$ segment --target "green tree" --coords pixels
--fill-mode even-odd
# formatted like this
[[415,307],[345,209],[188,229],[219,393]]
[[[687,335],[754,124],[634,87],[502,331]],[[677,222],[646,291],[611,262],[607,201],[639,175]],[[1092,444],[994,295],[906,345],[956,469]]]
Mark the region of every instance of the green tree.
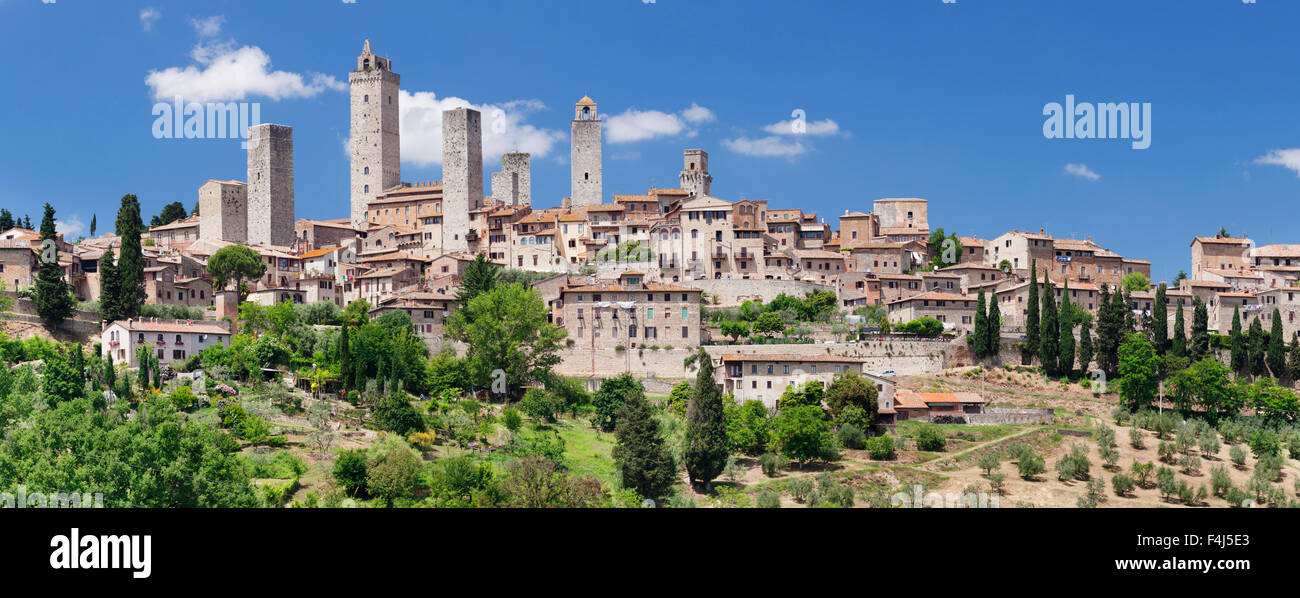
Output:
[[615,431],[616,443],[612,455],[618,467],[623,486],[634,490],[642,497],[661,502],[669,493],[676,478],[676,468],[672,457],[666,446],[657,421],[650,406],[643,393],[632,392],[627,394],[616,416],[617,423]]
[[1102,370],[1109,376],[1113,377],[1117,375],[1118,361],[1118,348],[1121,342],[1120,327],[1117,318],[1116,306],[1111,294],[1110,285],[1102,284],[1098,306],[1097,333],[1095,356],[1098,366]]
[[750,456],[759,456],[767,452],[770,439],[770,424],[768,411],[761,401],[751,400],[739,406],[733,402],[726,405],[724,420],[727,432],[727,444],[731,449]]
[[1170,352],[1176,357],[1185,357],[1187,354],[1187,342],[1185,330],[1185,324],[1182,306],[1178,305],[1176,310],[1175,321],[1172,339],[1170,347]]
[[375,461],[367,467],[366,488],[371,495],[383,500],[391,507],[398,498],[411,498],[419,487],[422,468],[422,458],[408,447],[391,450],[375,459]]
[[1040,329],[1039,293],[1036,266],[1036,261],[1032,261],[1026,315],[1026,338],[1022,347],[1026,347],[1026,352],[1031,359],[1038,354],[1041,342],[1039,337]]
[[753,325],[753,332],[759,334],[770,337],[781,332],[785,327],[785,323],[779,313],[769,311],[761,314],[757,317]]
[[98,267],[101,282],[100,299],[100,310],[101,320],[105,323],[109,323],[126,318],[126,309],[120,304],[121,290],[121,284],[114,258],[114,253],[111,246],[105,250]]
[[258,279],[266,273],[266,265],[255,251],[243,245],[228,245],[216,251],[208,260],[207,271],[213,278],[214,289],[220,290],[225,288],[228,282],[233,281],[234,287],[239,294],[239,299],[242,303],[247,297],[242,284],[245,279]]
[[92,213],[92,218],[91,222],[89,226],[89,236],[92,238],[96,236],[97,224],[97,215]]
[[1284,378],[1286,374],[1286,349],[1283,328],[1282,317],[1278,308],[1274,308],[1271,315],[1271,326],[1266,353],[1266,363],[1269,374],[1278,379]]
[[141,237],[143,226],[140,215],[140,203],[134,194],[128,194],[123,196],[116,220],[116,233],[120,238],[120,250],[117,266],[117,280],[111,287],[115,294],[112,300],[121,311],[115,319],[134,318],[140,315],[140,306],[145,303],[144,270],[144,261],[141,243]]
[[[878,407],[878,391],[874,383],[854,371],[847,371],[843,374],[835,377],[823,395],[826,405],[833,420],[842,423],[850,423],[865,429],[875,424]],[[846,413],[851,412],[866,415],[866,421],[847,421]]]
[[1248,369],[1248,359],[1246,343],[1243,333],[1240,315],[1240,311],[1238,307],[1234,307],[1233,317],[1230,332],[1230,355],[1231,367],[1233,371],[1239,374],[1244,374]]
[[184,219],[188,215],[184,206],[181,202],[177,201],[165,205],[160,214],[153,217],[150,224],[151,227],[163,226],[178,220]]
[[1192,360],[1198,360],[1209,354],[1208,310],[1204,302],[1198,297],[1193,297],[1194,310],[1189,352]]
[[1193,408],[1198,406],[1204,409],[1207,415],[1213,418],[1228,417],[1236,414],[1240,407],[1235,391],[1232,386],[1229,368],[1213,357],[1207,357],[1172,375],[1169,380],[1169,394],[1178,409],[1186,415],[1190,414]]
[[457,296],[458,308],[464,310],[474,298],[493,289],[497,284],[501,268],[489,260],[486,254],[480,252],[466,267],[458,287]]
[[1075,354],[1075,341],[1073,329],[1075,323],[1072,315],[1073,311],[1069,296],[1070,292],[1067,279],[1064,284],[1060,311],[1058,316],[1059,324],[1059,337],[1057,353],[1058,368],[1062,374],[1070,374],[1074,368]]
[[1119,365],[1121,397],[1128,408],[1132,410],[1148,406],[1156,395],[1158,389],[1160,360],[1148,340],[1139,334],[1129,334],[1119,351]]
[[58,347],[48,356],[42,375],[42,391],[48,403],[52,405],[81,397],[85,387],[84,379],[74,366],[72,362],[69,347]]
[[987,311],[986,300],[983,289],[978,291],[973,327],[967,338],[969,348],[977,359],[981,359],[987,356],[987,343],[986,338],[988,326],[986,322],[987,316]]
[[1058,315],[1056,307],[1055,286],[1049,279],[1044,284],[1041,309],[1040,331],[1041,341],[1039,351],[1039,357],[1046,375],[1056,375],[1059,371],[1058,358],[1059,340],[1060,342]]
[[748,323],[743,321],[723,321],[720,326],[723,335],[731,337],[733,342],[737,341],[742,337],[748,337],[750,334],[750,327]]
[[1264,333],[1259,317],[1252,319],[1248,334],[1248,361],[1250,373],[1255,376],[1264,375],[1266,368],[1266,351],[1268,344],[1268,336]]
[[76,304],[58,261],[58,242],[53,207],[46,203],[40,232],[42,243],[39,253],[40,266],[36,284],[36,296],[35,300],[37,313],[46,324],[53,326],[60,324],[74,314]]
[[15,227],[15,221],[10,211],[6,209],[0,209],[0,232],[7,231]]
[[1080,333],[1078,353],[1078,360],[1081,372],[1087,374],[1094,354],[1094,350],[1091,329],[1092,325],[1088,322],[1083,322],[1080,326]]
[[782,455],[798,462],[802,465],[814,460],[833,458],[834,439],[829,425],[820,407],[808,405],[790,407],[782,407],[780,412],[773,422],[774,437]]
[[560,361],[559,353],[566,331],[546,321],[549,311],[537,290],[512,283],[498,286],[473,298],[466,307],[453,313],[446,329],[450,337],[468,343],[465,363],[472,380],[483,387],[491,384],[494,371],[503,371],[511,394],[535,381]]
[[1288,352],[1287,361],[1287,378],[1293,382],[1300,381],[1300,332],[1295,332]]
[[334,465],[333,474],[336,481],[341,485],[348,496],[357,497],[364,497],[366,493],[367,469],[368,461],[364,450],[345,450],[339,453]]
[[990,298],[987,317],[985,318],[987,329],[985,334],[986,350],[986,355],[990,357],[996,358],[1000,352],[1001,344],[1001,332],[1002,318],[1000,312],[1000,308],[996,293],[992,293]]
[[707,493],[711,490],[711,481],[721,473],[728,457],[727,438],[722,393],[714,378],[714,368],[711,358],[704,354],[697,359],[697,377],[692,397],[687,410],[687,426],[685,432],[684,463],[691,481],[703,484]]
[[1165,282],[1161,283],[1156,291],[1152,312],[1152,323],[1151,334],[1154,348],[1158,355],[1163,355],[1169,350],[1168,320],[1168,308]]
[[592,400],[594,411],[593,423],[602,431],[612,431],[616,429],[618,415],[623,405],[627,402],[628,398],[634,395],[644,395],[644,389],[641,383],[632,377],[630,373],[624,373],[617,376],[603,380],[599,388],[594,395]]
[[1124,276],[1121,281],[1123,289],[1129,292],[1147,291],[1150,287],[1150,281],[1147,276],[1139,272],[1133,272]]

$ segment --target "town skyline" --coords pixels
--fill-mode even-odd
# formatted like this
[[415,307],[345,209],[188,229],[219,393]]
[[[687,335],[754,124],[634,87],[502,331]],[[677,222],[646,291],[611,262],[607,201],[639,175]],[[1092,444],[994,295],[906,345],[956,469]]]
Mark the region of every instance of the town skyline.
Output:
[[[724,42],[743,39],[744,22],[763,20],[781,5],[762,4],[732,20],[716,21],[716,39],[693,50],[657,46],[649,54],[605,31],[572,30],[552,47],[523,56],[517,52],[540,37],[523,23],[546,8],[513,6],[495,21],[505,31],[521,34],[472,62],[445,61],[437,46],[351,21],[348,10],[387,11],[387,7],[343,4],[303,17],[320,26],[279,36],[239,2],[202,14],[175,3],[132,6],[29,5],[10,1],[0,7],[20,18],[6,19],[7,50],[47,53],[70,82],[52,82],[51,97],[16,96],[1,100],[7,109],[35,116],[5,123],[6,137],[31,139],[26,152],[11,144],[0,154],[13,208],[52,200],[71,236],[86,235],[91,216],[108,217],[98,206],[135,192],[147,217],[175,200],[192,207],[204,180],[242,178],[246,155],[236,141],[153,139],[151,106],[179,90],[215,93],[204,100],[260,102],[262,121],[295,128],[299,217],[324,219],[347,216],[346,75],[363,40],[369,38],[404,77],[402,181],[440,180],[440,109],[454,105],[504,109],[510,132],[500,136],[484,125],[485,178],[500,154],[516,148],[533,153],[534,205],[557,206],[568,193],[567,111],[584,94],[599,102],[606,119],[603,202],[653,186],[674,187],[682,149],[700,147],[711,153],[715,196],[735,202],[745,197],[815,213],[835,229],[844,211],[867,211],[873,199],[918,196],[931,201],[933,226],[986,240],[1017,228],[1094,241],[1119,253],[1152,261],[1152,278],[1167,281],[1188,268],[1187,245],[1195,235],[1212,235],[1222,227],[1262,244],[1285,242],[1290,215],[1211,209],[1248,197],[1265,205],[1290,200],[1296,189],[1293,124],[1221,109],[1231,95],[1247,93],[1270,69],[1283,70],[1289,59],[1258,51],[1245,63],[1242,53],[1269,46],[1270,20],[1288,7],[1228,5],[1185,17],[1186,32],[1163,31],[1144,48],[1150,64],[1178,59],[1184,68],[1173,74],[1126,64],[1118,52],[1099,48],[1086,20],[1064,32],[1074,47],[1089,47],[1087,67],[1032,85],[1029,80],[1060,69],[1046,67],[1052,56],[1035,56],[975,35],[993,16],[966,4],[878,8],[867,28],[883,29],[884,15],[934,32],[963,25],[951,38],[913,44],[909,60],[872,60],[870,49],[901,41],[884,30],[870,40],[850,40],[860,58],[825,67],[815,62],[819,41],[782,54],[760,46],[733,49]],[[1134,151],[1125,140],[1050,140],[1042,135],[1043,106],[1072,94],[1084,101],[1151,102],[1155,114],[1151,147]],[[689,14],[674,3],[611,5],[596,21],[643,33],[670,24],[686,33],[709,31],[706,19],[725,13],[726,4],[708,4]],[[1250,42],[1198,56],[1210,78],[1238,77],[1236,92],[1213,91],[1184,67],[1196,33],[1247,26],[1264,29]],[[89,56],[59,50],[15,26],[22,21],[55,23],[93,39],[104,22],[120,29],[124,39]],[[72,81],[84,81],[124,99],[95,109],[103,118],[54,118],[73,103]],[[58,177],[42,155],[70,135],[90,135],[89,143],[61,144],[86,176]],[[1058,5],[1003,16],[1005,29],[1031,28],[1065,14],[1085,18]],[[233,84],[214,65],[252,68],[255,83]],[[740,53],[755,58],[724,73],[688,66],[723,59],[734,66]],[[806,116],[806,135],[781,133],[798,109]],[[1024,60],[1017,69],[975,62],[1016,56]],[[31,83],[47,76],[18,64],[16,79]],[[596,43],[606,45],[610,56],[577,58]],[[1270,97],[1251,94],[1260,116],[1269,112]],[[451,31],[444,40],[447,46],[466,43],[466,33]],[[1193,152],[1197,138],[1228,139]],[[1013,84],[1002,90],[988,78],[995,72]],[[882,95],[876,82],[887,80],[897,91]],[[795,13],[790,28],[817,16]],[[977,57],[953,55],[965,42]],[[289,9],[271,8],[268,17],[283,16]],[[762,85],[764,95],[742,92]]]

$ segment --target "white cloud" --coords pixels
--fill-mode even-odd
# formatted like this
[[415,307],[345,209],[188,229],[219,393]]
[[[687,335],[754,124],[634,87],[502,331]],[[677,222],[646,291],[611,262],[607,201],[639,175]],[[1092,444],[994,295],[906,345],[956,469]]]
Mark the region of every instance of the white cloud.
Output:
[[1253,163],[1261,164],[1281,166],[1297,173],[1300,178],[1300,148],[1291,148],[1289,149],[1271,150],[1265,155],[1255,159]]
[[713,111],[694,102],[692,102],[691,106],[681,112],[682,117],[689,122],[694,123],[700,123],[711,122],[717,119]]
[[161,19],[162,14],[159,9],[151,7],[146,7],[139,12],[139,17],[143,31],[151,31],[154,23]]
[[[796,135],[823,136],[834,135],[840,133],[840,127],[835,121],[828,118],[819,121],[808,122],[801,119],[794,119],[779,122],[763,127],[764,131],[776,135]],[[798,132],[801,127],[803,129],[802,133]]]
[[806,153],[810,148],[800,141],[791,141],[778,136],[771,136],[754,139],[744,136],[734,139],[726,139],[722,141],[723,146],[734,152],[744,155],[759,157],[783,157],[792,158]]
[[86,228],[85,223],[81,220],[79,216],[74,214],[66,220],[55,219],[56,232],[63,234],[65,240],[70,242],[83,235]]
[[401,147],[402,162],[420,166],[442,163],[442,112],[459,107],[473,108],[481,113],[484,165],[487,172],[497,171],[500,165],[490,162],[511,151],[529,152],[535,158],[547,157],[556,145],[568,137],[558,130],[540,128],[525,122],[530,113],[545,109],[545,104],[536,100],[518,100],[497,104],[474,104],[464,99],[451,96],[439,99],[434,92],[410,92],[403,90],[399,91]]
[[152,90],[152,97],[158,100],[168,100],[180,95],[186,102],[230,101],[259,96],[275,100],[313,97],[327,90],[346,91],[347,85],[335,78],[324,74],[308,72],[302,74],[285,71],[272,70],[270,58],[261,48],[254,46],[235,47],[233,40],[208,44],[200,42],[191,52],[191,57],[199,64],[150,71],[145,82]]
[[642,111],[632,107],[621,113],[604,119],[605,139],[610,143],[631,143],[661,137],[670,137],[680,135],[693,137],[699,132],[688,125],[709,122],[717,118],[712,111],[693,102],[691,106],[677,113],[668,113],[656,110]]
[[221,15],[217,15],[200,19],[191,17],[190,22],[198,34],[203,37],[212,37],[220,34],[222,26],[225,22],[225,17]]
[[1101,178],[1101,176],[1089,169],[1086,164],[1081,164],[1067,163],[1064,168],[1065,172],[1072,175],[1092,181],[1095,181]]

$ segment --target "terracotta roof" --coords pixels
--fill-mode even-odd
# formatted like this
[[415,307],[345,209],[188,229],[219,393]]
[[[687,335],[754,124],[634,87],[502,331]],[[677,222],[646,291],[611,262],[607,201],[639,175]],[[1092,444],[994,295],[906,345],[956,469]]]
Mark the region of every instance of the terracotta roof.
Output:
[[153,232],[186,228],[195,227],[199,226],[199,216],[190,216],[172,222],[165,225],[150,228],[148,232]]
[[1245,245],[1249,245],[1250,241],[1244,238],[1221,237],[1217,236],[1209,237],[1198,236],[1194,237],[1192,244],[1199,242],[1205,244],[1222,244]]
[[589,292],[593,293],[616,292],[642,292],[646,291],[665,292],[702,292],[697,288],[691,288],[653,282],[647,282],[639,285],[607,284],[578,286],[561,289],[561,292]]
[[1264,258],[1275,257],[1281,258],[1300,257],[1300,245],[1276,244],[1265,245],[1254,248],[1251,252],[1251,256]]
[[299,255],[299,259],[308,259],[318,257],[340,250],[340,247],[327,247],[310,251]]
[[596,102],[588,96],[584,96],[583,98],[579,100],[578,105],[596,105]]
[[905,301],[925,300],[944,301],[976,301],[977,299],[969,296],[950,293],[946,293],[935,291],[931,291],[893,301],[892,303],[897,303]]

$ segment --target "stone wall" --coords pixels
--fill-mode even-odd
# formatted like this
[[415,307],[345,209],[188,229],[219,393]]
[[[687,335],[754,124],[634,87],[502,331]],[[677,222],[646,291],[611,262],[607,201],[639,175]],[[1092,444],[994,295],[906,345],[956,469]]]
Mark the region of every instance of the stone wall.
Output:
[[1027,408],[986,407],[981,414],[964,414],[968,425],[1051,425],[1055,423],[1054,413],[1053,409]]
[[795,280],[741,279],[706,279],[704,280],[687,280],[676,284],[700,289],[711,296],[718,295],[719,306],[737,306],[747,300],[760,300],[766,303],[783,293],[794,297],[801,298],[811,291],[835,291],[834,286]]

